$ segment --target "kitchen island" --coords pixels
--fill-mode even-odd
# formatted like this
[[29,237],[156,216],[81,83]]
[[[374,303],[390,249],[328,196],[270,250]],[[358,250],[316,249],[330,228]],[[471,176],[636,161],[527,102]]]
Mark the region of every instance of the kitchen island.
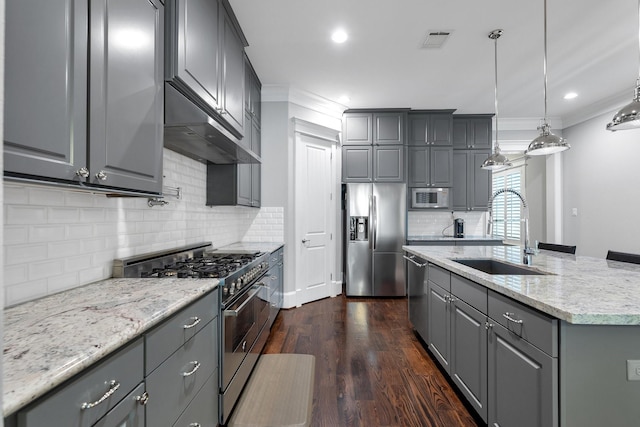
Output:
[[[414,263],[407,261],[408,269],[425,268],[424,285],[419,284],[421,295],[415,295],[416,285],[409,274],[409,308],[412,317],[412,299],[423,300],[424,313],[414,316],[412,322],[436,359],[458,387],[461,393],[489,425],[546,426],[577,427],[610,425],[621,426],[640,425],[640,382],[635,367],[640,357],[640,266],[600,259],[543,251],[534,256],[532,266],[522,266],[522,249],[514,246],[405,246],[404,250]],[[489,274],[455,260],[490,259],[524,269],[518,274]]]

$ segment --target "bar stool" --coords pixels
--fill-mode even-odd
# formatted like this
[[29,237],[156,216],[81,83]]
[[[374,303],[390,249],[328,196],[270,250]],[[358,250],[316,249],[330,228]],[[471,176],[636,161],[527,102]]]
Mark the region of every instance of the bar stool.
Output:
[[558,244],[545,243],[539,242],[538,245],[538,249],[547,250],[566,253],[571,254],[575,254],[577,246],[560,245]]
[[610,260],[624,262],[636,264],[640,264],[640,255],[638,254],[626,253],[613,251],[609,250],[605,259]]

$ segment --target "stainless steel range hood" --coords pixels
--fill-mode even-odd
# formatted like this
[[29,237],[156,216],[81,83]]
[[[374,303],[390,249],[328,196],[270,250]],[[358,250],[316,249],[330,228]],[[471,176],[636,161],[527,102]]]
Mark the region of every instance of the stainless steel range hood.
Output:
[[260,159],[256,154],[242,146],[239,139],[211,116],[175,88],[170,83],[165,83],[165,113],[164,146],[172,150],[191,158],[205,163],[209,162],[217,164],[260,163]]

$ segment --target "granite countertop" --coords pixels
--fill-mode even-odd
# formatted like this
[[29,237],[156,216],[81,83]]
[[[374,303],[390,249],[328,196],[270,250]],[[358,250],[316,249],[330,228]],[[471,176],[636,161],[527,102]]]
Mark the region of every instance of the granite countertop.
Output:
[[403,246],[404,250],[466,278],[564,321],[575,324],[612,325],[640,325],[640,265],[631,264],[590,257],[586,257],[543,251],[533,256],[533,261],[530,267],[551,274],[545,275],[491,275],[451,260],[458,258],[492,258],[522,266],[522,249],[517,246]]
[[502,242],[502,239],[489,236],[466,236],[462,238],[456,238],[452,236],[432,235],[409,235],[406,241],[471,241],[497,241]]
[[164,319],[218,286],[219,281],[215,279],[146,278],[142,279],[108,279],[12,307],[4,310],[3,403],[3,413],[6,417],[138,336]]

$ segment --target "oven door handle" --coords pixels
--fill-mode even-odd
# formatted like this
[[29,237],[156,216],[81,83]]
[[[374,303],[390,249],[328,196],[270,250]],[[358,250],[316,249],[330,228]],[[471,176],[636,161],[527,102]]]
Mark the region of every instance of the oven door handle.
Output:
[[237,309],[233,310],[224,310],[224,314],[223,312],[224,317],[237,317],[240,311],[259,293],[261,289],[258,286],[258,288],[254,290],[251,294]]

